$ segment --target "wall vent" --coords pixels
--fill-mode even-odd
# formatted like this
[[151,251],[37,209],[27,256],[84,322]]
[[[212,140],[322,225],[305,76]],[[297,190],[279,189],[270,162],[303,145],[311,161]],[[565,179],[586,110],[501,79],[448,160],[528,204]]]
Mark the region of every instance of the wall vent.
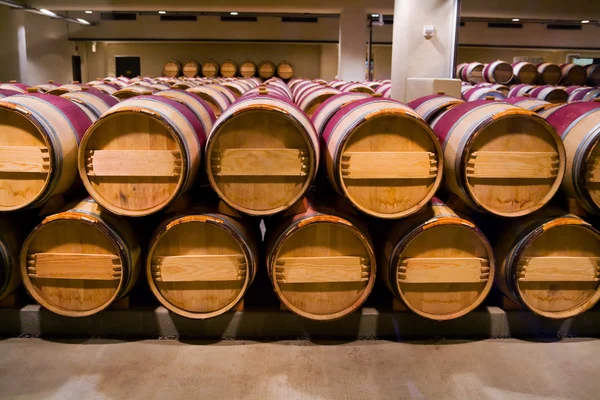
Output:
[[504,28],[521,29],[523,28],[523,24],[517,23],[511,23],[495,22],[492,22],[488,23],[488,28]]
[[222,22],[257,22],[257,17],[253,16],[222,16],[220,18]]
[[108,12],[101,12],[100,14],[100,18],[101,20],[112,21],[135,21],[137,17],[136,13],[130,13]]
[[555,30],[581,30],[582,26],[579,24],[548,24],[546,29]]

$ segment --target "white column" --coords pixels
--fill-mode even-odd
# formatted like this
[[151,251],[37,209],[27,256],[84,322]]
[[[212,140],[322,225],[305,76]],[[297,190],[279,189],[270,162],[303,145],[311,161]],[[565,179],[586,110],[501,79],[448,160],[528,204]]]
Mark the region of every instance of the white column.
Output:
[[5,81],[16,80],[20,82],[27,83],[27,56],[25,36],[24,15],[24,11],[10,9],[7,7],[0,6],[0,61],[0,81]]
[[365,8],[361,6],[344,8],[340,14],[338,72],[338,79],[349,81],[364,81],[366,76],[366,57],[367,27],[367,14]]
[[[408,78],[452,78],[455,53],[457,26],[460,9],[460,0],[395,0],[392,54],[392,98],[402,101],[406,101],[406,83]],[[433,37],[426,39],[423,35],[424,25],[432,25],[435,29]]]

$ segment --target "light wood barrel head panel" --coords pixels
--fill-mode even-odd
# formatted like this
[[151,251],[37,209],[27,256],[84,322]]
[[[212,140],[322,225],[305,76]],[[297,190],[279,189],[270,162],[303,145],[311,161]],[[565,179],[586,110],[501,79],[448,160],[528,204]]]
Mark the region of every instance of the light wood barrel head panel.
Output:
[[79,160],[80,173],[89,192],[102,206],[117,214],[138,215],[146,215],[164,207],[176,196],[184,176],[182,154],[185,150],[180,146],[164,123],[143,113],[133,112],[120,112],[99,120],[86,135],[80,151],[86,158]]
[[235,237],[217,223],[208,223],[201,220],[196,220],[175,225],[164,232],[153,241],[148,257],[147,274],[151,289],[161,303],[170,310],[185,317],[202,319],[217,316],[231,309],[241,300],[251,280],[252,272],[241,245]]
[[500,117],[483,129],[475,138],[465,156],[465,174],[467,190],[476,203],[489,212],[502,216],[515,217],[529,214],[545,205],[557,191],[563,178],[565,169],[565,152],[562,142],[554,130],[533,116],[516,114]]
[[408,242],[400,256],[396,271],[397,281],[390,284],[395,285],[402,299],[409,308],[419,314],[430,319],[445,320],[457,318],[471,311],[481,304],[491,289],[495,272],[492,249],[483,236],[476,230],[455,220],[430,227],[422,231]]
[[109,237],[92,223],[74,219],[56,220],[40,226],[30,236],[22,249],[21,269],[25,285],[30,293],[41,305],[58,314],[69,316],[85,316],[94,314],[108,307],[116,298],[122,283],[121,261],[117,255],[118,250]]
[[517,287],[520,297],[530,309],[537,313],[550,318],[567,318],[581,313],[590,308],[600,299],[598,262],[600,255],[600,235],[582,225],[558,225],[549,227],[528,246],[518,261],[517,278]]
[[253,215],[267,215],[286,209],[304,193],[314,172],[314,158],[309,147],[309,140],[299,126],[289,117],[281,113],[268,110],[251,110],[242,112],[223,124],[211,134],[207,148],[210,159],[207,158],[209,180],[219,196],[235,209]]
[[584,179],[585,185],[585,190],[596,207],[598,209],[600,209],[600,147],[597,141],[591,150],[587,161],[585,165],[586,170],[583,172],[586,174]]
[[441,172],[438,168],[441,152],[438,142],[427,129],[413,118],[405,116],[384,114],[370,119],[361,124],[350,135],[342,151],[339,168],[340,178],[342,186],[348,197],[361,211],[377,217],[386,218],[397,218],[411,214],[425,204],[440,184]]
[[362,240],[353,229],[338,223],[321,221],[304,225],[285,238],[269,267],[271,276],[274,281],[275,290],[281,301],[292,311],[307,318],[318,320],[328,320],[340,318],[352,312],[362,304],[372,289],[375,275],[375,260],[369,245]]
[[50,157],[48,144],[45,138],[35,125],[19,112],[4,108],[0,108],[0,211],[9,211],[24,207],[35,201],[44,191],[48,183],[49,173],[53,165]]

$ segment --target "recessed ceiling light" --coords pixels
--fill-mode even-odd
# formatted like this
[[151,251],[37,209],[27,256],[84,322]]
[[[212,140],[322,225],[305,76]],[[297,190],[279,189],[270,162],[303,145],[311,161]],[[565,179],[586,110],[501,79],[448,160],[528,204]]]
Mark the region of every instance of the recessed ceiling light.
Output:
[[164,11],[160,11],[157,13],[161,14],[165,14],[168,12]]
[[513,18],[512,21],[514,22],[518,22],[521,20],[518,18]]
[[46,9],[40,9],[39,11],[43,14],[48,16],[55,17],[56,17],[56,14],[53,12]]
[[581,22],[582,24],[586,24],[590,22],[589,20],[582,20]]
[[91,14],[94,12],[92,11],[88,10],[84,12],[87,14]]
[[87,20],[79,18],[77,18],[77,21],[84,25],[90,25],[90,24]]
[[234,16],[238,15],[238,12],[234,11],[229,13],[231,14],[230,15]]
[[371,15],[373,18],[377,18],[381,15],[375,13]]

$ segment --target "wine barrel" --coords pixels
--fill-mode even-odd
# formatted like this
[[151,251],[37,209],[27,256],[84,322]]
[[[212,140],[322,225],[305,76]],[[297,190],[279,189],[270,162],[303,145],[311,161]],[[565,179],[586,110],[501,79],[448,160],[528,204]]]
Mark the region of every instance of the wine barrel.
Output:
[[133,86],[128,86],[121,89],[112,94],[120,100],[124,100],[139,96],[151,95],[157,91],[157,90],[149,87],[137,85],[131,85]]
[[506,217],[518,217],[532,213],[547,203],[557,191],[565,173],[565,150],[560,138],[550,124],[534,112],[502,102],[478,101],[459,105],[449,110],[435,121],[432,127],[444,148],[444,174],[447,188],[459,197],[474,210]]
[[243,94],[249,90],[245,85],[238,81],[232,81],[228,82],[224,82],[220,85],[230,90],[233,94],[236,99],[240,98]]
[[210,106],[215,116],[217,119],[230,104],[229,99],[220,91],[213,87],[207,86],[195,86],[186,90],[199,96]]
[[276,66],[272,61],[268,60],[264,60],[259,63],[258,67],[258,71],[259,77],[263,79],[267,79],[271,78],[275,76],[277,67]]
[[562,184],[562,189],[571,197],[575,198],[581,206],[589,212],[600,215],[600,145],[600,132],[597,128],[600,124],[600,103],[594,102],[580,102],[566,105],[557,109],[553,113],[546,116],[546,120],[554,127],[563,140],[568,160],[565,178]]
[[20,268],[24,284],[30,294],[40,305],[57,314],[72,317],[83,317],[95,314],[107,308],[130,291],[138,278],[140,267],[140,248],[131,228],[124,219],[112,216],[91,200],[84,200],[69,210],[46,217],[30,234],[24,242],[21,252]]
[[469,64],[467,63],[461,63],[456,66],[456,71],[455,69],[456,74],[456,78],[461,79],[462,79],[462,70]]
[[326,168],[329,179],[334,188],[357,208],[367,214],[375,217],[393,219],[407,216],[419,210],[430,200],[441,183],[443,159],[440,145],[427,123],[412,109],[397,101],[379,98],[370,98],[353,102],[339,110],[331,119],[323,131],[326,159]]
[[183,64],[182,71],[183,75],[187,77],[195,77],[200,75],[201,73],[201,67],[198,61],[191,59],[190,59]]
[[435,197],[423,211],[397,224],[386,237],[381,265],[382,275],[389,290],[410,309],[423,317],[435,320],[449,320],[463,316],[478,307],[490,292],[494,281],[495,269],[493,250],[483,233],[470,221],[460,217],[451,209]]
[[195,114],[186,106],[177,101],[161,96],[145,96],[124,101],[114,106],[99,119],[86,133],[80,145],[78,166],[80,175],[88,192],[103,207],[116,214],[130,216],[146,216],[166,208],[193,184],[201,162],[201,152],[206,139],[202,125]]
[[172,99],[188,107],[200,122],[202,126],[203,132],[209,133],[211,130],[216,118],[209,104],[196,94],[182,90],[176,90],[172,89],[155,93],[155,96],[160,96]]
[[324,87],[322,85],[309,81],[307,81],[303,83],[296,86],[292,92],[292,99],[297,103],[300,98],[309,90],[316,88]]
[[79,91],[77,92],[69,92],[62,95],[61,97],[66,98],[82,108],[87,113],[91,113],[90,119],[94,122],[111,107],[119,103],[119,99],[113,96],[99,92],[98,93],[90,91]]
[[557,105],[544,100],[540,100],[536,98],[524,97],[512,97],[505,100],[505,102],[515,105],[534,112],[538,113],[544,110],[557,106]]
[[339,90],[331,88],[320,86],[322,87],[315,88],[304,93],[304,95],[299,99],[298,103],[301,109],[310,117],[312,117],[317,109],[319,108],[322,103],[331,97],[341,93]]
[[512,64],[514,76],[516,83],[531,85],[536,83],[538,79],[538,72],[537,68],[534,64],[527,62],[520,62]]
[[284,80],[288,80],[294,77],[295,71],[294,67],[290,62],[286,61],[281,61],[277,66],[276,71],[276,75],[280,78]]
[[530,96],[531,91],[533,91],[537,86],[530,85],[526,84],[521,84],[517,85],[513,85],[510,90],[508,94],[508,97],[519,97]]
[[508,97],[509,91],[510,91],[510,87],[502,84],[493,84],[488,88],[496,90],[500,92],[505,96],[503,97]]
[[512,65],[506,62],[498,60],[494,62],[490,63],[484,67],[483,72],[483,77],[486,82],[492,83],[505,84],[509,84],[512,80],[514,78]]
[[240,66],[240,75],[243,77],[248,78],[256,76],[257,71],[257,67],[255,63],[249,60],[243,62]]
[[59,87],[59,86],[53,83],[46,83],[48,84],[43,84],[37,85],[32,87],[36,92],[45,94]]
[[539,80],[542,85],[555,85],[559,83],[562,77],[562,71],[559,65],[547,62],[537,65]]
[[162,305],[173,312],[187,318],[204,319],[215,317],[230,310],[241,301],[248,288],[254,280],[258,265],[258,253],[257,244],[261,242],[248,222],[215,212],[205,210],[171,218],[161,224],[151,240],[146,265],[146,273],[151,290]]
[[441,94],[433,94],[416,99],[406,104],[413,109],[430,125],[437,117],[453,107],[464,103],[464,101],[459,99]]
[[[158,92],[171,89],[172,87],[168,85],[160,83],[155,83],[157,84],[151,84],[147,87],[154,89]],[[192,86],[195,84],[190,84],[186,82],[184,85],[186,87],[183,89],[187,89],[190,85]],[[178,89],[180,89],[177,84],[172,86],[174,87],[173,88]]]
[[311,120],[319,137],[322,137],[325,128],[335,113],[339,110],[352,102],[372,97],[366,93],[354,92],[351,93],[342,93],[331,97],[323,102],[313,113]]
[[461,78],[463,81],[475,84],[480,83],[484,81],[483,76],[484,65],[478,62],[471,62],[461,70]]
[[121,89],[121,87],[114,84],[104,83],[102,84],[94,85],[93,88],[100,91],[110,95],[114,95],[114,93]]
[[225,61],[220,65],[220,72],[221,76],[228,78],[230,78],[234,77],[238,75],[238,66],[236,62],[230,59]]
[[22,94],[22,93],[17,91],[5,89],[0,89],[0,99],[14,95]]
[[373,94],[375,93],[372,88],[366,85],[358,83],[350,83],[340,87],[339,90],[343,92],[361,92],[369,94]]
[[20,230],[14,221],[10,221],[5,218],[0,218],[0,300],[14,292],[21,283],[21,277],[19,271],[19,253],[22,242],[22,238],[20,234]]
[[64,193],[77,181],[77,147],[81,138],[92,123],[89,116],[71,101],[57,96],[35,93],[37,94],[15,95],[0,100],[0,119],[2,126],[0,132],[0,211],[12,211],[30,207],[42,206],[50,197]]
[[321,321],[339,319],[357,310],[369,295],[374,285],[376,274],[376,261],[372,243],[365,229],[349,218],[339,214],[331,208],[313,206],[305,200],[293,216],[285,216],[274,222],[272,229],[267,229],[267,268],[275,291],[283,305],[293,312],[303,317]]
[[486,87],[482,87],[478,88],[474,87],[463,94],[463,99],[468,102],[483,100],[502,100],[506,97],[500,92],[496,90]]
[[268,95],[255,95],[238,100],[228,108],[216,122],[206,144],[206,168],[210,184],[221,199],[236,210],[252,215],[261,216],[270,215],[287,209],[305,194],[314,178],[319,164],[319,139],[310,121],[303,112],[288,100]]
[[201,67],[201,72],[204,77],[213,78],[218,76],[220,69],[220,68],[219,64],[215,61],[211,59],[209,59],[209,60],[203,63]]
[[206,85],[206,87],[210,87],[215,89],[219,91],[225,96],[226,96],[231,105],[237,99],[235,95],[230,89],[219,84],[208,84],[210,85]]
[[24,84],[18,83],[16,81],[12,81],[9,83],[0,83],[0,89],[16,91],[23,94],[28,92],[28,88],[30,87]]
[[570,103],[580,101],[592,101],[595,99],[600,98],[600,88],[583,87],[579,90],[575,91],[570,94],[567,102]]
[[530,96],[553,103],[566,103],[569,96],[567,92],[561,87],[546,85],[548,86],[539,86],[529,92]]
[[587,80],[587,71],[583,66],[576,64],[571,63],[567,63],[560,66],[562,75],[562,85],[584,85]]
[[[468,84],[463,84],[461,87],[461,97],[467,92],[474,88],[475,86]],[[465,83],[464,81],[463,83]]]
[[375,90],[375,94],[381,94],[383,95],[386,91],[391,90],[391,83],[385,83],[381,85]]
[[77,83],[71,83],[73,84],[68,84],[62,85],[58,87],[47,92],[47,94],[56,95],[56,96],[60,96],[66,93],[78,92],[81,91],[86,90],[90,90],[89,86]]
[[600,64],[591,64],[586,67],[587,79],[587,83],[591,86],[600,87]]
[[176,60],[170,60],[164,63],[162,75],[168,77],[176,77],[181,76],[182,72],[182,66],[180,62]]
[[503,230],[495,248],[498,268],[496,283],[499,289],[509,298],[541,316],[557,319],[572,317],[582,313],[594,306],[600,298],[599,282],[600,233],[588,223],[574,215],[557,215],[542,212],[538,215],[516,221],[507,229]]
[[554,106],[542,110],[537,113],[543,118],[547,119],[549,116],[563,107],[567,105],[567,103],[561,103],[557,104],[551,104]]

